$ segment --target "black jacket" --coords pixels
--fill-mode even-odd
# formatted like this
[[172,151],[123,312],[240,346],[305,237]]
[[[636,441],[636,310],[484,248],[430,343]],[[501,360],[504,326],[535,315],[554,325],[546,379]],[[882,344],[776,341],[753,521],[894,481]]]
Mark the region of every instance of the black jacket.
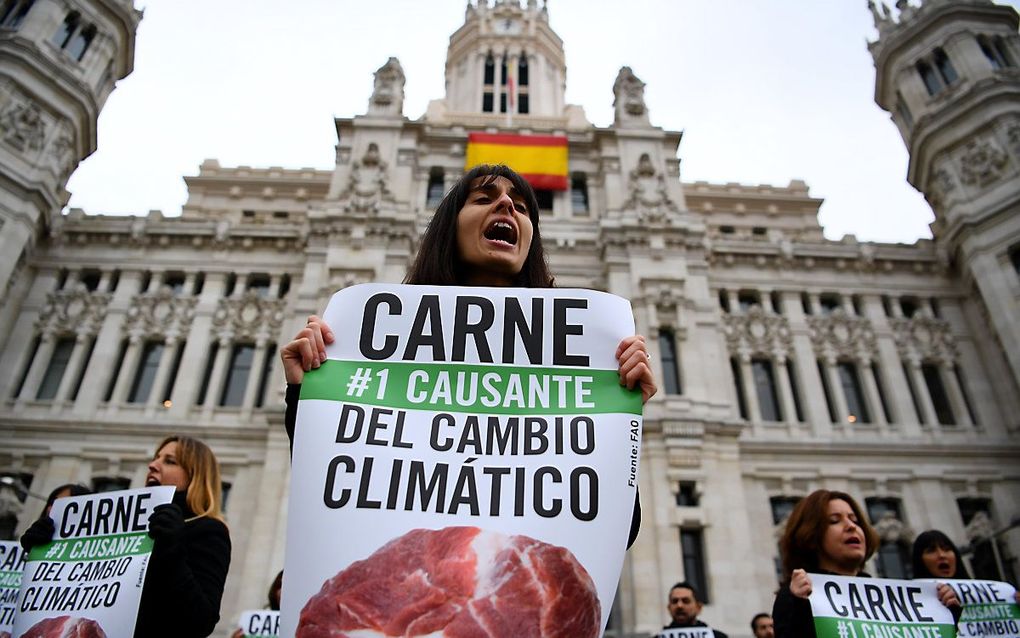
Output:
[[138,638],[204,638],[211,635],[219,618],[220,604],[231,556],[231,543],[226,525],[218,520],[205,517],[191,519],[196,515],[187,507],[185,491],[177,491],[172,501],[183,510],[186,523],[180,542],[170,548],[162,547],[158,540],[154,545],[145,579],[134,636]]
[[[664,630],[694,627],[707,627],[708,625],[702,621],[696,619],[693,623],[685,625],[681,625],[674,621],[663,627]],[[715,638],[728,638],[728,635],[716,629],[712,629]]]
[[[286,389],[285,398],[285,427],[289,439],[291,451],[293,451],[294,432],[296,423],[298,403],[300,396],[300,384],[288,384]],[[639,493],[636,492],[631,524],[627,546],[628,550],[633,545],[639,532],[641,519],[641,508],[640,504]],[[726,638],[725,635],[721,638]]]

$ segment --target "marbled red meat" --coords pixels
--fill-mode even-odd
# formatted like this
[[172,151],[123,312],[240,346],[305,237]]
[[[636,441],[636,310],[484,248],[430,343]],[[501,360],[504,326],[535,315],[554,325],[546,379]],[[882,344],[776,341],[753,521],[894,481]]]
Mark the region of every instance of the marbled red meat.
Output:
[[366,559],[352,564],[325,583],[320,591],[308,601],[301,613],[296,638],[347,638],[440,635],[452,638],[594,638],[600,634],[601,606],[591,576],[567,549],[524,536],[509,536],[473,527],[450,527],[438,530],[412,530],[382,547]]
[[59,616],[61,617],[48,618],[38,622],[20,637],[23,638],[107,638],[106,634],[96,621],[86,618],[73,618],[69,616]]

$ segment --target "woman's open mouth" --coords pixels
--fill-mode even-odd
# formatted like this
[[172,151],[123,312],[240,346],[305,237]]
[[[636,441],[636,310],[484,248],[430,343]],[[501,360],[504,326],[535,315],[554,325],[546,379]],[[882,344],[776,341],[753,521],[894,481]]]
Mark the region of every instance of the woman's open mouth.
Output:
[[146,477],[145,483],[146,487],[160,486],[161,484],[159,480],[154,476],[150,475]]
[[491,242],[504,245],[508,247],[516,246],[518,238],[518,232],[516,227],[511,223],[503,219],[495,219],[486,228],[483,233],[484,238]]

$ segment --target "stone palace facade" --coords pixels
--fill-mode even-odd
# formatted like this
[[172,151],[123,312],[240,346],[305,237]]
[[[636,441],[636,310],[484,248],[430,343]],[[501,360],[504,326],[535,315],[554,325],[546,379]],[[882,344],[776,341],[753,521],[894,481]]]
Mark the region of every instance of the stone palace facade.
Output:
[[682,181],[677,149],[682,135],[653,125],[636,72],[624,66],[615,79],[615,122],[604,129],[589,123],[580,107],[564,103],[565,56],[543,1],[469,1],[463,25],[451,36],[446,67],[447,93],[416,120],[403,115],[403,70],[393,57],[377,71],[366,114],[336,119],[336,164],[332,170],[228,167],[207,159],[187,182],[189,196],[181,215],[106,216],[75,210],[63,214],[69,173],[96,148],[96,116],[117,80],[131,73],[138,13],[128,0],[4,0],[0,5],[0,291],[0,532],[16,536],[37,516],[42,503],[25,497],[74,480],[105,490],[141,485],[154,444],[164,433],[183,432],[207,440],[222,462],[234,556],[217,635],[227,635],[238,611],[262,604],[268,583],[282,566],[289,462],[282,410],[283,381],[276,351],[339,288],[362,282],[399,282],[440,196],[462,174],[468,132],[555,134],[568,137],[570,190],[540,193],[545,241],[558,286],[600,289],[631,299],[639,331],[649,336],[661,392],[646,408],[640,482],[644,514],[640,537],[628,554],[607,636],[645,635],[665,624],[668,586],[684,577],[701,585],[708,600],[702,619],[734,636],[747,635],[751,615],[770,608],[777,581],[777,537],[795,500],[820,487],[846,490],[865,504],[884,541],[872,573],[905,576],[910,542],[922,529],[939,528],[968,549],[967,559],[979,576],[1015,580],[1020,552],[1020,497],[1020,45],[1017,12],[987,0],[899,0],[896,11],[869,3],[880,37],[869,45],[877,67],[875,100],[890,113],[910,151],[909,181],[926,195],[935,212],[934,238],[909,245],[825,240],[806,183],[751,186]]

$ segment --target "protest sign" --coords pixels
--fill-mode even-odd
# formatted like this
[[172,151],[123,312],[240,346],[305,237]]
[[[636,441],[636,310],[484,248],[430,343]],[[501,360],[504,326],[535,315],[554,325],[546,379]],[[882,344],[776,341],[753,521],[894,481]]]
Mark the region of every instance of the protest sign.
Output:
[[32,630],[41,635],[69,635],[84,636],[119,638],[133,635],[143,583],[153,543],[147,532],[149,516],[156,506],[171,502],[175,488],[164,486],[57,499],[51,511],[56,531],[52,542],[32,548],[28,556],[19,596],[13,635],[19,637]]
[[275,638],[280,636],[280,612],[268,610],[249,610],[242,613],[240,617],[239,626],[243,633],[243,638]]
[[635,332],[628,301],[605,293],[564,289],[494,289],[364,284],[335,293],[323,316],[337,337],[322,367],[304,376],[294,441],[281,634],[299,637],[317,630],[364,631],[358,635],[417,636],[462,628],[469,633],[485,622],[493,634],[522,635],[547,624],[570,628],[563,634],[583,638],[601,635],[615,594],[634,507],[641,433],[641,395],[620,386],[615,352],[619,341]]
[[951,612],[938,601],[935,583],[919,581],[861,578],[816,574],[810,574],[813,589],[810,598],[817,638],[953,638],[957,635]]
[[714,632],[710,627],[704,626],[699,627],[690,627],[665,629],[658,634],[656,638],[714,638]]
[[16,606],[16,601],[22,577],[25,561],[24,553],[18,541],[0,541],[0,638],[9,638],[12,630]]
[[1011,584],[995,581],[926,579],[947,584],[953,588],[963,607],[963,612],[958,625],[958,638],[983,637],[1001,637],[1020,638],[1020,608],[1016,603],[1016,590]]

